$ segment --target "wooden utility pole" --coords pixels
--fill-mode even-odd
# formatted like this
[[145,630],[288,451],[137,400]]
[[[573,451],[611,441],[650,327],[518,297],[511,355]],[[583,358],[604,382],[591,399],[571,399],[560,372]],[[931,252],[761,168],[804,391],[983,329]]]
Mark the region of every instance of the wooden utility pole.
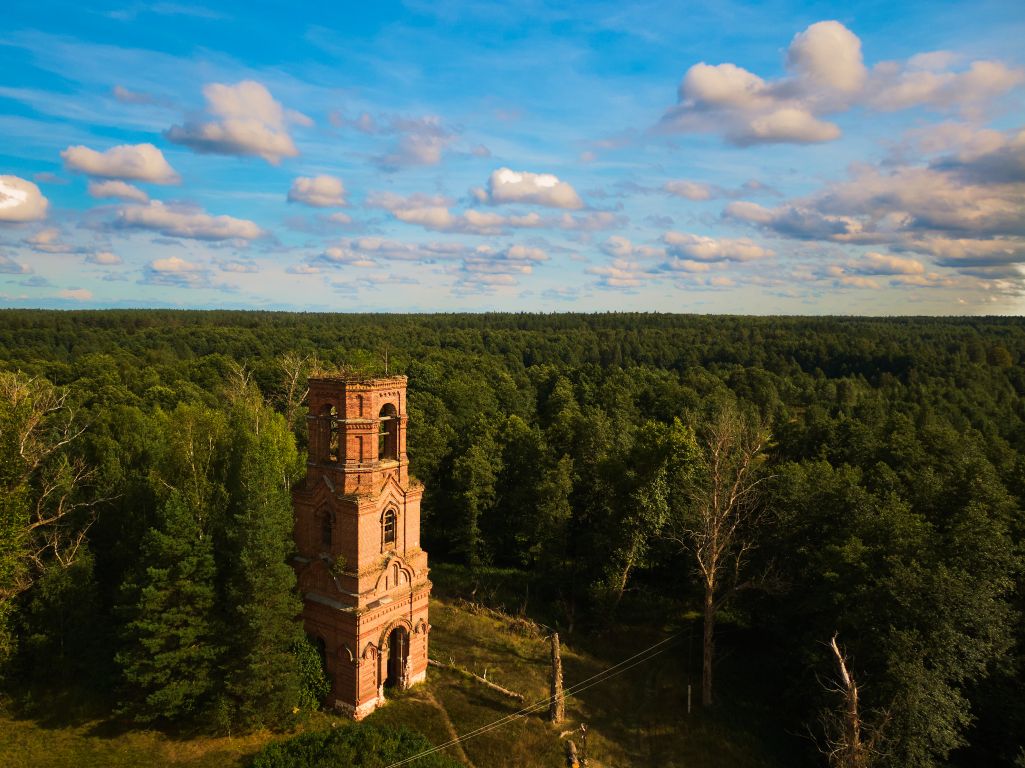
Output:
[[560,723],[564,720],[565,712],[565,707],[563,693],[563,681],[560,643],[558,633],[553,632],[550,639],[551,647],[551,673],[549,719],[554,725]]

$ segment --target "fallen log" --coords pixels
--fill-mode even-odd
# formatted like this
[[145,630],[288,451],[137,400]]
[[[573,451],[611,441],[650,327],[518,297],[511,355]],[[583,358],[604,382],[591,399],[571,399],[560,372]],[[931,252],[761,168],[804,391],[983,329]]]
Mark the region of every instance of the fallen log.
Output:
[[525,698],[522,694],[512,691],[470,671],[452,664],[448,664],[429,658],[427,664],[440,668],[450,670],[471,678],[491,689],[520,702],[524,702]]

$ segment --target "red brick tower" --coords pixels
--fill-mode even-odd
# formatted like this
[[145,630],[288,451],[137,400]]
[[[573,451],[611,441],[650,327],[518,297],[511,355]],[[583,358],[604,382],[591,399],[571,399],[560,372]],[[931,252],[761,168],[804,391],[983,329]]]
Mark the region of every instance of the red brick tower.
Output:
[[321,650],[332,687],[327,701],[359,720],[382,704],[388,687],[404,689],[425,679],[427,665],[429,580],[426,553],[420,547],[420,508],[423,486],[409,475],[406,448],[406,376],[366,379],[330,376],[309,380],[309,458],[306,479],[293,493],[297,555],[294,562],[304,602],[303,617],[306,631]]

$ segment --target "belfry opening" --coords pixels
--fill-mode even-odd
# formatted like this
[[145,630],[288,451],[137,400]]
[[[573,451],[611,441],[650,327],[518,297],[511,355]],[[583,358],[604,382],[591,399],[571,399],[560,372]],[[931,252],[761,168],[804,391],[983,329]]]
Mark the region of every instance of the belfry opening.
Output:
[[431,584],[428,578],[427,554],[420,548],[420,504],[424,487],[409,474],[406,446],[406,377],[367,378],[328,376],[311,378],[308,404],[310,445],[306,477],[293,491],[297,556],[293,561],[303,599],[303,618],[307,634],[317,639],[331,687],[326,703],[359,720],[384,703],[387,690],[402,690],[425,680],[429,631],[428,606]]
[[397,432],[398,426],[396,409],[392,403],[386,403],[382,408],[379,415],[380,429],[379,433],[378,454],[381,461],[392,461],[397,460]]

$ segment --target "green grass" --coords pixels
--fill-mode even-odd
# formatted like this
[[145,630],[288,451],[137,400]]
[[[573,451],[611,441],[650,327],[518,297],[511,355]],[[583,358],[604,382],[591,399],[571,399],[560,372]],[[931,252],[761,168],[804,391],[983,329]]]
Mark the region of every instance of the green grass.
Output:
[[[724,700],[744,700],[743,705],[723,706],[714,717],[686,713],[686,680],[699,649],[682,640],[657,657],[585,691],[567,701],[567,721],[558,728],[545,723],[543,710],[463,742],[466,757],[478,768],[522,768],[564,765],[561,734],[587,723],[590,766],[686,766],[690,768],[747,768],[796,764],[782,753],[794,746],[775,734],[770,700],[756,691],[756,702],[742,699],[758,661],[738,652],[727,658],[720,680]],[[168,766],[244,766],[259,747],[282,735],[262,732],[239,737],[176,736],[153,730],[125,729],[72,696],[18,709],[0,704],[0,765],[10,768]],[[431,603],[431,657],[466,668],[523,695],[528,703],[542,701],[548,694],[549,647],[546,638],[526,634],[509,616],[471,611],[452,600],[438,598]],[[426,685],[393,695],[387,705],[370,716],[370,723],[414,728],[437,745],[450,739],[450,724],[459,735],[517,712],[523,705],[458,673],[431,667]],[[566,687],[582,681],[667,636],[668,628],[652,626],[645,629],[615,627],[597,635],[565,637],[562,645]],[[320,712],[310,717],[305,728],[328,728],[340,718]],[[452,748],[446,753],[460,761],[464,756]],[[699,693],[695,676],[695,706]],[[571,738],[581,745],[578,731]]]
[[137,730],[112,734],[107,731],[104,720],[92,721],[59,727],[42,726],[38,721],[14,718],[6,713],[0,713],[0,764],[9,768],[32,768],[44,766],[55,768],[116,768],[132,766],[191,766],[205,768],[245,764],[241,761],[256,752],[272,735],[262,732],[239,738],[216,738],[200,737],[184,740],[176,740],[158,732]]

